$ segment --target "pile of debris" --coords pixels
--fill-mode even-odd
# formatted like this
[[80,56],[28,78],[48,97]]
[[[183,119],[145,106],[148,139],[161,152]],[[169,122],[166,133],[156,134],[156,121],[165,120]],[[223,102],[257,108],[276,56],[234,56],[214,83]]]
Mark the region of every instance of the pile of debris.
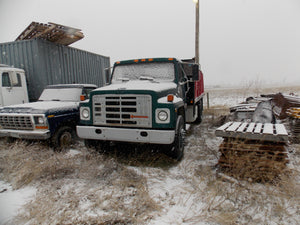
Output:
[[300,141],[300,97],[289,95],[284,95],[280,93],[275,95],[274,94],[273,103],[274,107],[273,108],[274,113],[279,119],[285,123],[287,127],[290,134],[290,141],[295,143],[299,143]]

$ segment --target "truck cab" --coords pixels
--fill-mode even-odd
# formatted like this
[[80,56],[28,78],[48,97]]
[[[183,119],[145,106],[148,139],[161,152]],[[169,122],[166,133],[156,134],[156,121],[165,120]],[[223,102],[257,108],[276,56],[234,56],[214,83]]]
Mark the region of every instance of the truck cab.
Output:
[[114,65],[109,85],[93,90],[88,101],[80,103],[80,123],[77,127],[77,133],[79,137],[85,139],[86,146],[97,145],[103,146],[109,142],[113,141],[120,142],[159,144],[165,146],[168,150],[169,155],[177,159],[183,158],[184,144],[185,123],[201,123],[203,90],[203,77],[198,65],[189,61],[183,61],[172,58],[150,58],[148,59],[139,59],[116,62]]
[[24,70],[7,66],[7,65],[0,64],[0,107],[17,104],[26,103],[28,102],[28,97],[26,79]]

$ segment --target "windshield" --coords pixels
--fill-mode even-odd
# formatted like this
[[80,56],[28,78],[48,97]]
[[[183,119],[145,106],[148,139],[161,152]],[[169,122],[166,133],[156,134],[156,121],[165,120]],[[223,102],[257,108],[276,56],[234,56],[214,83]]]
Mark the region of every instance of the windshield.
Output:
[[174,71],[174,64],[172,63],[166,62],[168,63],[145,63],[137,64],[119,65],[115,67],[113,74],[112,82],[120,81],[137,80],[145,80],[166,81],[173,81],[175,72]]
[[44,89],[39,99],[41,101],[76,101],[74,102],[80,101],[80,96],[82,93],[82,89],[80,88],[50,88],[48,89]]

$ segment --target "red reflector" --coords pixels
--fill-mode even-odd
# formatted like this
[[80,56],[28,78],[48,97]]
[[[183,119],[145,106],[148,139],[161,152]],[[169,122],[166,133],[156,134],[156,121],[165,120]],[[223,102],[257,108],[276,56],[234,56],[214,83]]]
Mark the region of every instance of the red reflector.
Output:
[[80,95],[80,101],[84,101],[85,100],[85,96],[84,95]]
[[153,61],[153,59],[151,58],[149,59],[147,60],[149,61]]
[[37,126],[34,128],[39,129],[48,129],[48,126]]
[[138,62],[140,60],[135,59],[137,60],[134,60],[134,62]]
[[146,62],[146,59],[141,59],[141,62]]
[[172,58],[168,58],[169,61],[172,61],[174,59]]

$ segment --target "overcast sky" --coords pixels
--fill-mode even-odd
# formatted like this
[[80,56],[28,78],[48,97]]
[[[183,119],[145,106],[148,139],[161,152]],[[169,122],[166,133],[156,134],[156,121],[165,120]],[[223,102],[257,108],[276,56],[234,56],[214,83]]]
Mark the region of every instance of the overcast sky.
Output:
[[[0,43],[13,41],[32,21],[45,23],[52,22],[82,29],[85,38],[70,46],[111,57],[111,64],[118,60],[148,57],[163,57],[190,58],[194,57],[195,29],[195,5],[192,0],[51,0],[0,0]],[[205,83],[209,85],[245,84],[253,82],[266,83],[289,83],[300,84],[300,0],[200,0],[200,63],[205,76]]]

